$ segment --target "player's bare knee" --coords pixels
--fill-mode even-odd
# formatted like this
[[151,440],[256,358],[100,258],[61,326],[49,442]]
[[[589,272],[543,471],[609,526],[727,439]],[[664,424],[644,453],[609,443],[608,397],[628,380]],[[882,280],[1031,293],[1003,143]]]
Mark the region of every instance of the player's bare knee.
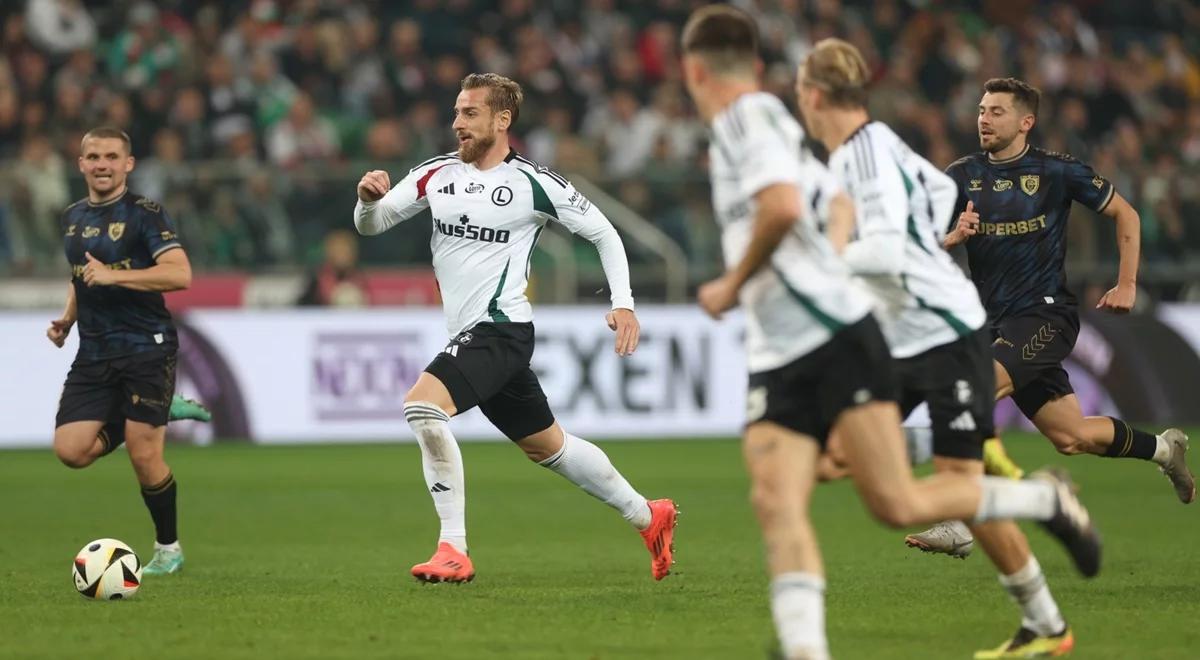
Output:
[[80,469],[89,466],[95,459],[84,449],[78,447],[56,443],[54,448],[56,456],[65,466],[74,469]]
[[784,507],[785,503],[779,495],[778,488],[774,480],[770,479],[756,479],[750,488],[750,501],[760,520],[765,524],[779,516]]
[[139,441],[132,438],[128,438],[126,444],[130,459],[135,468],[140,468],[151,467],[162,461],[163,455],[161,444],[156,442],[152,439],[144,439]]
[[556,452],[552,452],[546,448],[539,446],[529,446],[519,443],[519,445],[529,460],[536,463],[542,463],[554,456]]
[[432,402],[428,392],[419,383],[416,384],[408,390],[404,398],[404,404],[408,404],[421,402],[428,403]]

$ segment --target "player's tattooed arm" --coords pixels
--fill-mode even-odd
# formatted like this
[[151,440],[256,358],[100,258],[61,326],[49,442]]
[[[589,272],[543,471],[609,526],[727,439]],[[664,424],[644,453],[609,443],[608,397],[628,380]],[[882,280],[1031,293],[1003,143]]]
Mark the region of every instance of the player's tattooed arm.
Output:
[[1115,313],[1127,313],[1131,311],[1136,301],[1136,284],[1140,255],[1140,217],[1136,210],[1118,193],[1114,192],[1110,201],[1101,213],[1115,220],[1120,262],[1117,285],[1105,293],[1096,305],[1096,309],[1106,309]]

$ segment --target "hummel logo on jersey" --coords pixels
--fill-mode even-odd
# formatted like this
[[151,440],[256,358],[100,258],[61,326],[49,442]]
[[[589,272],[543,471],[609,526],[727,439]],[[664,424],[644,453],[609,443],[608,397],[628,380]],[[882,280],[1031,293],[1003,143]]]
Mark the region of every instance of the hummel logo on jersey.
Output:
[[476,182],[472,182],[465,188],[465,192],[469,194],[473,194],[481,192],[485,189],[484,185]]
[[977,426],[973,417],[969,411],[963,411],[960,415],[950,422],[948,426],[951,430],[962,431],[973,431],[977,430]]
[[452,195],[455,195],[454,188],[454,184],[453,182],[443,187],[436,192],[443,194]]
[[450,488],[439,482],[437,482],[430,488],[430,492],[446,492],[451,490]]

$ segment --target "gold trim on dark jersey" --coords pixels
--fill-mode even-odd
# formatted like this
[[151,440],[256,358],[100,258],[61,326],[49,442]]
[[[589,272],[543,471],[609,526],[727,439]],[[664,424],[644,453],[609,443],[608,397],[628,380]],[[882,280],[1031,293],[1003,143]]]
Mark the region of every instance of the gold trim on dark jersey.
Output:
[[1110,191],[1104,202],[1095,210],[1100,213],[1103,213],[1107,207],[1112,201],[1115,197],[1116,193],[1115,186],[1110,184]]
[[1000,165],[1014,162],[1024,157],[1030,151],[1030,145],[1026,144],[1023,150],[1018,155],[1002,160],[996,160],[992,158],[990,153],[988,154],[987,159],[990,164],[995,165]]
[[100,208],[109,206],[123,199],[131,191],[126,187],[122,194],[108,201],[100,203],[93,203],[89,198],[87,201],[89,207],[96,208]]

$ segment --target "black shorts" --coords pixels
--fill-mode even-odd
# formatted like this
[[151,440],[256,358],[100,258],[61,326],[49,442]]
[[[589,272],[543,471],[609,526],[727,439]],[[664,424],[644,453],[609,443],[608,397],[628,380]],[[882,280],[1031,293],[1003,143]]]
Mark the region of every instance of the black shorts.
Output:
[[72,364],[64,385],[56,418],[56,426],[78,421],[95,421],[110,422],[122,419],[145,423],[157,427],[167,423],[175,386],[176,352],[174,348],[153,350],[129,356],[103,360],[76,361]]
[[934,456],[981,460],[984,440],[994,435],[993,424],[995,377],[987,330],[981,329],[954,342],[936,347],[914,357],[897,360],[895,364],[900,396],[901,417],[907,417],[921,402],[927,402],[932,426]]
[[750,374],[747,398],[747,424],[768,421],[814,438],[824,447],[829,433],[839,415],[847,409],[873,401],[895,401],[892,361],[886,342],[873,316],[869,316],[840,330],[824,345],[780,368]]
[[1079,333],[1080,323],[1077,309],[1072,306],[1049,304],[1031,308],[1000,321],[992,327],[994,358],[1004,367],[1012,381],[1014,389],[1012,398],[1024,415],[1031,420],[1044,404],[1074,392],[1062,363],[1072,351]]
[[539,382],[530,367],[534,346],[534,329],[532,323],[509,322],[499,323],[483,322],[455,336],[444,350],[424,370],[437,378],[447,387],[459,415],[477,406],[496,428],[512,440],[517,441],[548,428],[555,422]]

